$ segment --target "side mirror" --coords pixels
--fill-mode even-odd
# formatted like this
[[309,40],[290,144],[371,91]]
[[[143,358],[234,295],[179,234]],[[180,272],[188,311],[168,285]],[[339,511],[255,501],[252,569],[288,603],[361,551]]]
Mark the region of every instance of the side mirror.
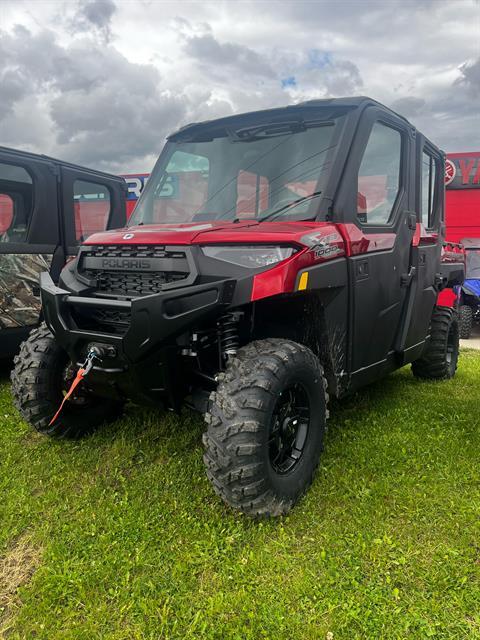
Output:
[[4,194],[0,194],[0,235],[5,234],[10,228],[12,224],[14,212],[14,204],[12,198],[9,196]]

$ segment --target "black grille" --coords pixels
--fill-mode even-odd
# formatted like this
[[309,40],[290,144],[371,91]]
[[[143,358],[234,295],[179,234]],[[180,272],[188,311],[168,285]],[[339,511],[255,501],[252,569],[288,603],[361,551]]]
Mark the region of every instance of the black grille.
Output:
[[185,253],[181,251],[173,251],[164,246],[152,245],[100,245],[89,248],[88,255],[94,257],[104,257],[113,258],[117,257],[134,258],[185,258]]
[[134,245],[108,245],[92,247],[84,254],[85,258],[99,258],[108,259],[98,262],[107,262],[112,258],[112,264],[121,263],[121,259],[145,260],[159,260],[160,264],[169,266],[169,269],[152,269],[143,271],[140,267],[130,270],[123,270],[119,268],[104,268],[98,269],[80,268],[81,275],[96,283],[94,287],[99,294],[130,298],[159,293],[164,285],[182,281],[189,276],[188,264],[185,252],[170,249],[164,246]]
[[79,329],[113,333],[119,335],[124,335],[129,327],[130,321],[130,312],[125,310],[107,309],[94,308],[87,311],[79,308],[73,308],[72,315]]
[[97,280],[96,291],[116,296],[135,297],[153,294],[161,291],[162,285],[184,279],[189,274],[177,273],[143,273],[95,271],[88,270],[83,272],[86,277]]

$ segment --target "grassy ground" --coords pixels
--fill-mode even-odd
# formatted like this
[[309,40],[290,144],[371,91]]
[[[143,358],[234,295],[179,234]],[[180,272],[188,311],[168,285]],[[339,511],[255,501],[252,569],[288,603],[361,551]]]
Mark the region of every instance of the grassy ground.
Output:
[[6,638],[117,640],[184,638],[261,639],[447,638],[480,638],[480,472],[479,468],[480,428],[479,354],[465,352],[456,379],[446,383],[418,383],[406,368],[333,408],[327,445],[317,477],[308,495],[286,519],[256,523],[230,511],[217,500],[205,478],[201,458],[202,419],[187,411],[181,418],[132,408],[124,419],[80,443],[53,442],[31,432],[11,406],[6,373],[0,384],[0,626]]

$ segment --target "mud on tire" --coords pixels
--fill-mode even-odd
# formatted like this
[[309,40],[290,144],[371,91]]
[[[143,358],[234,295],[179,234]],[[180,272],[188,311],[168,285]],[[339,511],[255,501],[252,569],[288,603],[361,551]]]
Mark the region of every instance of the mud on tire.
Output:
[[454,376],[457,368],[459,353],[459,326],[456,312],[452,309],[447,307],[435,307],[432,315],[430,335],[430,340],[424,352],[420,358],[412,363],[412,372],[417,378],[432,379],[448,379]]
[[459,330],[460,338],[465,339],[471,338],[470,337],[473,325],[473,310],[470,306],[466,305],[461,305],[459,309]]
[[92,432],[102,423],[113,420],[121,414],[123,407],[122,403],[84,393],[83,402],[67,401],[61,415],[50,428],[49,422],[58,408],[63,397],[62,392],[68,388],[69,384],[64,378],[64,373],[69,365],[68,355],[55,341],[53,335],[43,323],[30,334],[29,338],[22,344],[20,352],[15,358],[11,379],[14,402],[24,419],[38,431],[49,436],[71,438],[78,438]]
[[322,450],[327,416],[327,386],[319,360],[307,347],[288,340],[268,339],[253,342],[239,350],[237,355],[229,361],[226,371],[218,375],[218,390],[210,395],[209,408],[205,416],[208,428],[203,438],[205,449],[204,459],[207,474],[217,494],[230,506],[252,516],[277,516],[287,513],[304,493],[312,482]]

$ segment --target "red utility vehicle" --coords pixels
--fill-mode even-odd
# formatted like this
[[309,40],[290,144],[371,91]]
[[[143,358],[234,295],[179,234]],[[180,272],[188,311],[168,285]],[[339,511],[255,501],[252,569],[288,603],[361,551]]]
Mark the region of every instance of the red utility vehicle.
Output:
[[57,437],[77,437],[118,416],[127,399],[179,409],[183,402],[204,412],[207,428],[204,437],[206,470],[216,492],[230,505],[250,515],[278,515],[286,513],[310,485],[322,451],[330,395],[340,398],[410,362],[416,377],[442,379],[454,376],[458,357],[458,323],[454,311],[435,305],[439,290],[463,282],[464,265],[452,249],[442,257],[444,218],[444,154],[404,118],[370,98],[346,98],[310,102],[189,125],[170,136],[127,227],[89,237],[74,260],[64,266],[57,287],[47,273],[40,278],[45,323],[24,344],[12,375],[14,397],[22,415],[40,432]]

